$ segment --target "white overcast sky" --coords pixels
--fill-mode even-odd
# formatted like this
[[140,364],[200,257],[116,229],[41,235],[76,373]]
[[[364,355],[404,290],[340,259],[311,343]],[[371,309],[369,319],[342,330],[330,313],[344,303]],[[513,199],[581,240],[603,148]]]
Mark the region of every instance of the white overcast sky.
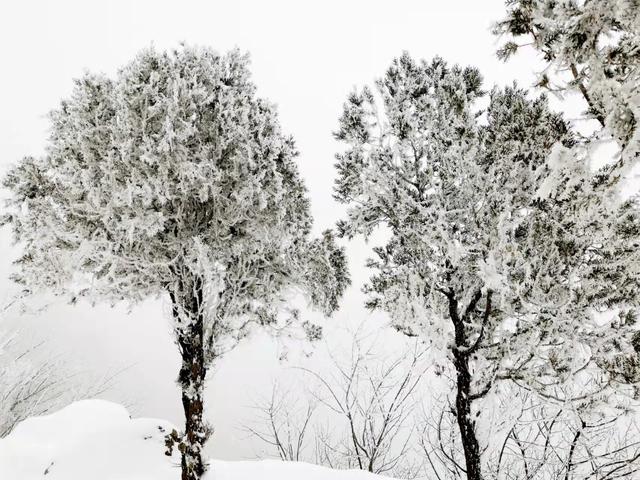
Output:
[[[490,33],[490,25],[503,15],[503,0],[287,1],[87,1],[6,1],[0,4],[0,172],[25,155],[42,153],[47,131],[46,113],[71,91],[72,81],[86,70],[112,75],[139,50],[152,44],[161,49],[174,47],[180,42],[210,46],[222,52],[236,46],[251,53],[252,69],[259,93],[277,104],[284,129],[295,137],[300,153],[299,164],[310,193],[317,231],[333,226],[343,209],[332,200],[334,154],[339,147],[332,137],[344,99],[350,90],[382,75],[392,58],[407,50],[415,57],[428,59],[438,54],[451,62],[479,66],[489,88],[493,83],[504,85],[516,80],[523,86],[531,86],[537,58],[523,54],[505,65],[495,58],[496,40]],[[151,300],[128,314],[121,308],[56,305],[38,314],[18,315],[15,311],[1,320],[12,326],[19,326],[27,339],[46,339],[49,351],[99,375],[128,367],[117,379],[118,384],[106,398],[132,403],[135,415],[162,417],[181,424],[181,408],[175,382],[179,361],[161,301]],[[208,388],[209,416],[217,431],[208,449],[215,457],[231,459],[251,457],[251,447],[238,427],[251,397],[267,390],[272,378],[281,372],[272,343],[258,336],[230,355],[214,373]],[[358,323],[369,317],[362,307],[360,288],[368,275],[362,265],[369,249],[361,240],[348,245],[354,283],[337,315],[328,321],[329,337],[338,335],[339,326]],[[0,234],[0,299],[7,299],[15,289],[7,279],[10,263],[19,253],[12,245],[6,228]]]

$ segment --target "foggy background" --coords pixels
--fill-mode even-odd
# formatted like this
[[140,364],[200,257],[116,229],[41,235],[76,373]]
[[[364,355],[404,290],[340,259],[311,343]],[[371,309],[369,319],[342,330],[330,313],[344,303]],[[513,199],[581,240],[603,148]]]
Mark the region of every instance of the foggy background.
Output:
[[[340,147],[332,138],[345,96],[356,86],[372,83],[404,49],[415,58],[444,57],[448,62],[478,66],[485,79],[485,89],[517,81],[527,87],[533,84],[537,58],[521,54],[505,65],[496,59],[497,40],[490,34],[490,25],[504,15],[503,0],[337,1],[310,2],[294,1],[59,1],[42,1],[3,2],[0,12],[0,174],[23,156],[42,154],[49,126],[45,115],[72,91],[72,81],[86,70],[114,75],[118,68],[131,60],[140,49],[153,45],[160,50],[178,46],[180,42],[210,46],[222,52],[236,46],[251,53],[253,75],[260,95],[277,104],[283,129],[294,136],[300,153],[298,163],[310,194],[315,234],[334,225],[344,211],[332,198],[334,154]],[[127,405],[134,416],[160,417],[182,425],[182,410],[176,380],[180,357],[172,340],[165,299],[151,299],[135,308],[81,305],[71,306],[60,300],[42,299],[51,305],[45,310],[21,314],[16,308],[5,313],[0,321],[9,328],[18,328],[25,343],[46,341],[45,354],[57,357],[99,379],[116,374],[112,388],[101,397]],[[338,313],[323,322],[326,338],[309,359],[294,350],[287,361],[279,361],[280,350],[276,342],[263,335],[253,336],[220,362],[209,375],[206,399],[209,418],[216,430],[207,452],[219,459],[252,458],[256,446],[241,429],[243,421],[251,418],[251,400],[269,393],[274,379],[288,373],[291,366],[302,362],[313,368],[326,362],[325,345],[334,346],[348,336],[345,330],[365,322],[385,338],[387,349],[404,342],[392,329],[381,329],[386,319],[364,311],[361,287],[369,275],[363,264],[372,246],[358,240],[346,243],[353,282]],[[0,229],[0,301],[5,302],[18,290],[7,278],[19,250],[11,245],[9,228]]]

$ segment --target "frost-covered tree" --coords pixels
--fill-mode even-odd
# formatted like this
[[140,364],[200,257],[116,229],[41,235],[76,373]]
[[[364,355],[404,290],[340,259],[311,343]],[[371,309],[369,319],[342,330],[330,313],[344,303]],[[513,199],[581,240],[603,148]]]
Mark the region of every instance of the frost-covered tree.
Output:
[[481,401],[504,380],[535,391],[544,398],[561,402],[603,398],[618,385],[623,389],[640,379],[633,339],[636,328],[631,309],[639,304],[640,216],[633,200],[613,207],[602,205],[602,197],[592,193],[601,178],[587,169],[564,120],[549,110],[545,97],[532,100],[517,86],[492,91],[484,120],[480,118],[476,100],[483,94],[481,77],[476,69],[448,65],[441,59],[417,63],[406,54],[395,60],[377,86],[378,98],[368,87],[348,97],[336,136],[347,148],[337,156],[338,177],[335,189],[337,199],[349,206],[347,218],[338,225],[343,236],[370,235],[377,226],[387,226],[390,236],[385,245],[374,249],[376,257],[367,265],[376,272],[365,290],[370,294],[369,307],[388,311],[395,328],[408,335],[424,337],[445,353],[455,372],[453,408],[462,444],[467,478],[474,480],[482,478],[481,451],[488,441],[478,428]]
[[506,0],[507,16],[495,25],[495,33],[507,38],[498,54],[500,58],[507,59],[523,47],[533,48],[542,55],[546,67],[539,75],[539,86],[560,94],[577,93],[586,101],[588,117],[596,119],[621,146],[619,162],[613,168],[629,169],[639,162],[640,136],[637,126],[640,119],[640,2],[636,0]]
[[72,95],[51,113],[51,131],[45,156],[24,158],[3,178],[10,195],[3,221],[12,225],[14,237],[24,249],[15,279],[31,290],[48,289],[60,294],[111,302],[137,302],[145,298],[167,294],[170,298],[175,336],[182,358],[179,380],[186,422],[179,446],[182,453],[182,479],[194,480],[206,470],[201,451],[209,432],[203,419],[204,378],[211,364],[255,326],[281,329],[289,323],[299,323],[310,337],[318,336],[318,327],[298,321],[298,313],[280,314],[284,301],[301,288],[307,292],[312,304],[330,315],[348,282],[344,255],[328,231],[319,239],[309,239],[312,221],[306,192],[294,160],[296,152],[292,139],[281,132],[274,106],[256,96],[245,56],[235,50],[223,56],[207,48],[183,47],[167,53],[146,49],[112,78],[90,73],[76,81]]

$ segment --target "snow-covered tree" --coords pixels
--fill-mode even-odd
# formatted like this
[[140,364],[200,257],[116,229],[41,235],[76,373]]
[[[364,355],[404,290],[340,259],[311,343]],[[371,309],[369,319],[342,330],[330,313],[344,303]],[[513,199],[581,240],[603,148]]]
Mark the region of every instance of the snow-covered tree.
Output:
[[370,235],[377,226],[387,226],[390,235],[386,245],[377,248],[368,266],[376,272],[365,290],[370,294],[369,307],[387,311],[396,329],[410,336],[421,336],[445,352],[454,370],[454,410],[464,453],[466,476],[473,480],[482,478],[481,450],[488,440],[478,430],[481,400],[506,380],[560,402],[603,398],[616,387],[624,388],[640,379],[633,339],[636,329],[631,309],[639,303],[640,274],[640,214],[633,200],[610,206],[592,192],[601,180],[581,161],[583,153],[560,116],[551,112],[544,97],[532,100],[517,86],[492,91],[484,121],[476,104],[482,93],[482,78],[476,69],[448,65],[441,59],[417,63],[406,54],[394,61],[382,79],[377,82],[377,95],[367,88],[349,95],[336,137],[347,145],[345,151],[337,155],[336,197],[350,207],[346,219],[339,224],[343,236]]
[[183,360],[179,376],[186,423],[179,447],[182,452],[182,479],[198,479],[206,468],[200,452],[209,432],[203,420],[203,393],[205,376],[211,364],[255,326],[277,329],[296,323],[311,337],[318,335],[318,327],[298,320],[298,313],[281,314],[285,302],[300,289],[307,292],[312,304],[330,315],[349,281],[344,255],[327,230],[320,239],[310,239],[311,219],[306,191],[294,160],[297,154],[292,139],[281,132],[274,106],[256,95],[245,56],[234,50],[223,56],[210,49],[183,46],[166,54],[150,49],[141,52],[113,78],[91,73],[76,81],[73,94],[51,113],[51,133],[44,157],[26,157],[6,174],[3,185],[11,192],[3,222],[11,224],[15,238],[24,250],[15,279],[31,290],[47,289],[74,299],[85,295],[92,301],[135,303],[150,296],[169,295],[176,339]]
[[498,54],[500,58],[507,59],[523,47],[532,48],[541,54],[546,66],[539,74],[539,86],[561,95],[568,93],[576,93],[584,99],[587,105],[586,112],[589,117],[595,119],[621,146],[618,163],[611,168],[625,172],[640,161],[640,134],[637,127],[640,120],[640,2],[636,0],[506,0],[507,16],[495,26],[495,34],[507,37]]

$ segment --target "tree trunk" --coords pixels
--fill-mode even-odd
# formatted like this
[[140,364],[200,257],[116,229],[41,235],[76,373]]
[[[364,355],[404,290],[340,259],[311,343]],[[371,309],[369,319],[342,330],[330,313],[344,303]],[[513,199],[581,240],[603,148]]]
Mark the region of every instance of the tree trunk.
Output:
[[202,451],[208,435],[208,430],[203,419],[204,404],[203,399],[206,371],[204,344],[204,322],[202,281],[197,277],[188,281],[182,281],[180,292],[170,294],[173,305],[173,312],[177,341],[182,359],[182,363],[178,379],[182,392],[182,401],[185,418],[185,428],[179,446],[182,455],[181,462],[182,473],[181,480],[199,480],[207,469],[202,457]]
[[[464,317],[459,314],[457,298],[452,290],[446,293],[449,305],[449,315],[455,329],[455,345],[453,349],[454,365],[456,372],[456,419],[459,427],[465,460],[467,480],[482,480],[481,461],[479,444],[475,430],[475,422],[472,417],[471,410],[472,399],[471,394],[471,375],[469,365],[470,350],[464,324]],[[479,301],[478,296],[473,303]]]
[[468,356],[464,353],[454,351],[454,364],[456,371],[456,417],[460,432],[463,448],[467,473],[467,480],[482,480],[479,442],[478,442],[475,431],[475,422],[471,415],[471,378],[468,361]]

